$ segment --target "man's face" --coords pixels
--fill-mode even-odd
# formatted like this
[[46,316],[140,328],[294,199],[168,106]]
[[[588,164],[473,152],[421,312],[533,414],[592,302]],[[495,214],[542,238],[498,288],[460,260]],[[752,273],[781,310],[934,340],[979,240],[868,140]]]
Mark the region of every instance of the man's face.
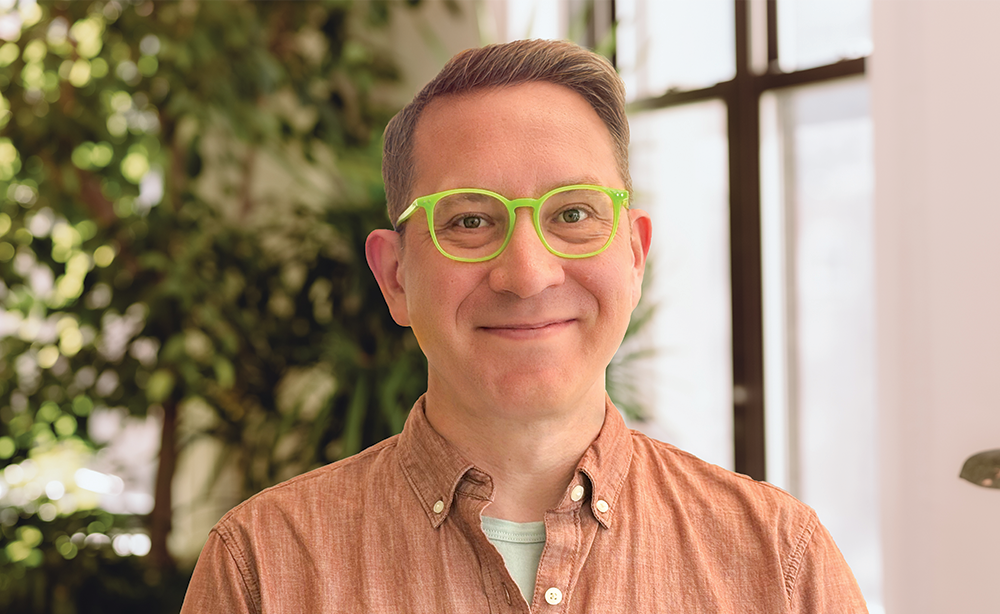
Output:
[[[514,416],[519,412],[556,411],[577,403],[604,402],[604,371],[621,342],[632,311],[638,301],[649,234],[649,217],[639,210],[623,211],[616,238],[608,249],[595,257],[575,260],[559,258],[546,250],[535,233],[529,209],[518,209],[511,243],[496,259],[479,263],[456,262],[443,256],[432,243],[423,211],[406,221],[404,243],[396,245],[395,295],[385,294],[396,322],[411,326],[429,364],[428,402],[449,402],[471,407],[503,408]],[[411,198],[455,188],[485,188],[511,198],[536,197],[563,185],[592,184],[622,189],[609,131],[586,101],[570,89],[548,83],[531,83],[434,100],[423,112],[415,133],[415,182]]]

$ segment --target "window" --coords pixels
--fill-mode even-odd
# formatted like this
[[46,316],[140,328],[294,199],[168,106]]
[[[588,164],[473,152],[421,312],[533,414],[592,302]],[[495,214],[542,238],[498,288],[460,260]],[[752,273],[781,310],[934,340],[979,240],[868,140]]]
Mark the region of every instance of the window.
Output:
[[696,103],[635,114],[630,120],[632,136],[631,165],[635,206],[649,211],[654,228],[642,303],[654,309],[646,333],[626,343],[637,344],[650,355],[639,379],[648,420],[634,425],[653,437],[671,443],[708,461],[730,468],[734,468],[732,402],[732,331],[731,327],[729,185],[726,104],[715,98]]
[[[637,204],[650,210],[655,222],[649,297],[656,302],[652,345],[650,402],[656,411],[649,424],[637,426],[715,463],[776,483],[816,509],[851,564],[873,612],[881,612],[881,569],[875,477],[873,299],[871,126],[864,58],[870,52],[869,1],[767,0],[742,1],[616,0],[618,66],[631,90],[632,162]],[[725,396],[703,390],[727,378],[731,383]]]

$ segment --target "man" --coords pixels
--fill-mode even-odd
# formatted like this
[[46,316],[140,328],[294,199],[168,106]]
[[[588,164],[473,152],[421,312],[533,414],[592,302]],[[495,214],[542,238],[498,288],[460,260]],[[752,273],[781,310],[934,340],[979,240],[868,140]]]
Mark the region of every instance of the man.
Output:
[[865,604],[840,553],[811,510],[776,488],[733,474],[627,429],[605,392],[604,371],[621,342],[640,291],[652,231],[649,216],[628,204],[628,132],[622,83],[606,60],[567,42],[523,41],[461,52],[389,125],[385,138],[384,176],[393,230],[374,230],[367,242],[367,257],[395,321],[412,329],[428,361],[428,391],[414,406],[402,434],[349,458],[271,488],[234,509],[213,529],[192,580],[183,612],[734,612],[866,612]]

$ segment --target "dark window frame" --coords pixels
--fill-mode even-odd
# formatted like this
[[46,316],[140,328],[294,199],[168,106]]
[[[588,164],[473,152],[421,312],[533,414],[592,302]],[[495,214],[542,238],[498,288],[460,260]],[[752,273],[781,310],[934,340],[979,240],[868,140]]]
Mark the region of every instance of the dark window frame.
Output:
[[733,79],[703,88],[691,90],[671,90],[662,95],[638,100],[629,105],[629,114],[715,99],[722,100],[726,104],[728,141],[733,385],[734,469],[759,480],[766,479],[762,265],[761,257],[760,188],[760,101],[763,93],[770,90],[798,86],[866,74],[867,57],[851,59],[807,69],[785,72],[779,68],[777,0],[767,0],[767,72],[756,75],[751,66],[749,0],[735,0],[735,33],[736,73]]

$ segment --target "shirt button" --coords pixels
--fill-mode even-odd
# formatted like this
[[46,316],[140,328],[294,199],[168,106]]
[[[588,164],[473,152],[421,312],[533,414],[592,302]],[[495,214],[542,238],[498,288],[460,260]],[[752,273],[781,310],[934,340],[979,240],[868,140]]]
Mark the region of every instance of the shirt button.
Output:
[[571,494],[571,500],[575,502],[579,501],[583,498],[585,491],[584,487],[581,485],[577,485],[572,489]]
[[547,590],[545,594],[545,598],[547,603],[551,605],[557,605],[561,603],[562,599],[562,593],[558,588],[552,587]]
[[444,507],[444,503],[442,500],[439,500],[434,504],[433,509],[434,513],[439,514],[443,511]]
[[609,504],[605,500],[601,499],[596,502],[596,507],[599,512],[604,513],[609,512]]

